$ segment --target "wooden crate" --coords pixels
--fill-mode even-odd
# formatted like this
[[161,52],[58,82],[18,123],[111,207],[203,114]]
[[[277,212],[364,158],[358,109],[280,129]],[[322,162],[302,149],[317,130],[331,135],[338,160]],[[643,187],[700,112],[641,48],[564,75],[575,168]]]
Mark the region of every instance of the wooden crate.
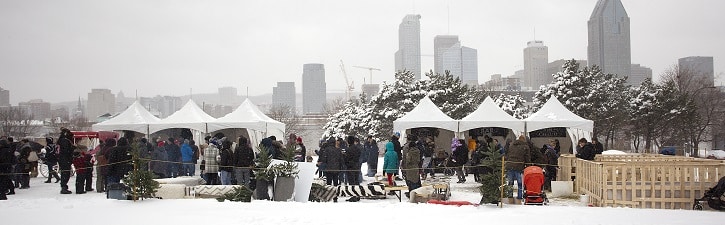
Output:
[[684,209],[691,209],[693,199],[701,197],[706,190],[716,185],[720,177],[725,176],[725,164],[719,160],[704,160],[685,157],[633,156],[623,157],[602,157],[597,159],[603,161],[589,161],[577,159],[574,163],[576,166],[577,176],[575,180],[576,192],[589,195],[590,203],[596,206],[621,206],[641,208]]

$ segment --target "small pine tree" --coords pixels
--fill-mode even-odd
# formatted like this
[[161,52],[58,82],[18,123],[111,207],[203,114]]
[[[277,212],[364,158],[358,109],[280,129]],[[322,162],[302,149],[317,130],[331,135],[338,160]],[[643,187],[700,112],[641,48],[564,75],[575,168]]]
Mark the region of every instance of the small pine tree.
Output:
[[258,156],[254,159],[255,163],[255,167],[254,172],[255,178],[261,180],[270,181],[274,180],[274,174],[269,168],[271,161],[271,157],[266,147],[260,146]]
[[123,179],[123,183],[129,186],[127,190],[127,195],[133,196],[134,200],[149,198],[154,198],[155,194],[158,190],[160,186],[157,181],[153,180],[155,175],[151,171],[145,170],[141,170],[142,164],[147,164],[149,160],[143,159],[139,156],[138,151],[137,151],[139,147],[136,143],[132,145],[132,150],[131,152],[132,156],[134,169],[129,172]]
[[[480,193],[482,196],[480,203],[483,204],[489,203],[496,204],[499,200],[501,196],[501,188],[507,188],[507,186],[502,186],[502,180],[501,173],[503,169],[501,164],[501,160],[503,155],[496,149],[484,148],[484,156],[481,162],[480,166],[484,167],[486,171],[490,171],[490,173],[481,174],[479,182],[482,184],[479,188]],[[505,194],[506,193],[510,192],[510,187],[504,190]]]

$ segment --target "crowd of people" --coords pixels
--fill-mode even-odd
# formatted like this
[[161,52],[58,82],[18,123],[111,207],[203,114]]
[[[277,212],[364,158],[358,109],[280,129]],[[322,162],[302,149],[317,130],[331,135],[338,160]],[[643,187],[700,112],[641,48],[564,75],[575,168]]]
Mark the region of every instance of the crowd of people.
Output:
[[[119,183],[125,175],[133,169],[130,163],[133,150],[143,162],[140,169],[150,171],[158,178],[171,178],[181,176],[195,176],[199,167],[199,174],[208,185],[225,185],[238,184],[250,187],[257,154],[253,149],[251,141],[242,136],[233,141],[221,133],[206,137],[204,145],[198,146],[190,137],[170,138],[163,140],[157,137],[150,141],[145,138],[136,139],[124,137],[102,140],[96,148],[88,149],[84,146],[75,144],[73,134],[63,127],[58,138],[47,137],[43,153],[36,153],[27,139],[16,142],[10,137],[0,137],[0,199],[6,199],[6,195],[15,194],[15,189],[29,189],[29,174],[40,159],[50,168],[58,167],[58,171],[49,168],[46,183],[51,183],[54,177],[56,183],[60,183],[61,194],[71,194],[68,183],[74,165],[76,177],[75,194],[82,194],[90,191],[105,192],[110,184]],[[476,182],[480,182],[480,176],[492,172],[490,168],[480,165],[489,155],[486,151],[495,151],[506,157],[505,171],[508,185],[518,184],[518,198],[522,196],[522,173],[525,166],[536,165],[544,168],[546,180],[544,188],[550,190],[550,182],[556,179],[557,163],[561,148],[558,140],[552,139],[540,148],[535,147],[524,135],[515,140],[507,140],[502,146],[497,139],[486,136],[479,137],[473,136],[469,140],[453,138],[450,152],[445,153],[446,157],[444,167],[453,169],[459,183],[464,183],[469,174],[473,174]],[[331,137],[320,142],[319,149],[315,151],[319,157],[316,163],[319,177],[324,177],[328,185],[360,185],[364,177],[374,177],[378,172],[378,158],[380,153],[376,139],[368,135],[362,142],[357,136],[348,136],[343,139]],[[434,159],[438,154],[433,136],[420,137],[408,135],[404,144],[399,143],[399,134],[394,134],[384,146],[382,172],[387,178],[387,185],[395,186],[400,174],[410,191],[421,186],[421,180],[435,176],[437,167]],[[284,143],[273,136],[262,139],[259,145],[267,150],[271,159],[283,159],[283,149],[293,149],[293,161],[312,162],[312,157],[307,155],[307,150],[301,138],[292,133]],[[594,138],[591,144],[585,139],[579,140],[576,157],[593,161],[594,155],[602,153],[603,146]],[[96,186],[92,185],[94,168],[96,173]],[[367,171],[361,170],[363,164],[367,164]]]

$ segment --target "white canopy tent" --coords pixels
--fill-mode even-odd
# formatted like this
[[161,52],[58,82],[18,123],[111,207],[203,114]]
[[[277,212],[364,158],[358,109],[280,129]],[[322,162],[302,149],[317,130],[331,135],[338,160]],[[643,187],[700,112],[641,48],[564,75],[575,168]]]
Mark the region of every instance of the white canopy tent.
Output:
[[182,108],[171,115],[170,116],[155,123],[151,123],[149,129],[151,133],[154,133],[165,129],[176,128],[186,128],[195,130],[207,133],[207,123],[211,122],[215,120],[214,118],[203,111],[193,100],[189,100]]
[[232,112],[214,121],[208,123],[208,133],[225,129],[238,128],[246,128],[249,134],[249,137],[253,144],[258,144],[262,138],[273,135],[279,137],[284,137],[285,129],[285,124],[271,118],[266,115],[255,105],[248,98],[238,107]]
[[149,134],[149,124],[158,122],[161,120],[154,116],[137,101],[133,102],[126,110],[110,119],[97,124],[92,125],[92,131],[111,131],[124,130],[133,131],[145,134]]
[[458,132],[458,121],[451,118],[440,110],[427,95],[424,98],[420,100],[417,106],[412,110],[393,122],[393,130],[401,132],[401,142],[405,135],[405,131],[408,129],[424,127],[430,127],[448,130],[454,132]]
[[458,132],[462,132],[481,127],[499,127],[512,129],[515,135],[525,130],[525,122],[510,115],[498,106],[490,97],[486,97],[486,98],[475,111],[470,114],[459,121],[459,127]]
[[567,128],[567,132],[572,139],[572,143],[577,143],[578,138],[587,138],[589,141],[593,130],[594,121],[585,119],[571,112],[557,99],[552,96],[538,111],[524,120],[526,123],[526,131],[529,132],[546,128],[559,127],[563,127]]

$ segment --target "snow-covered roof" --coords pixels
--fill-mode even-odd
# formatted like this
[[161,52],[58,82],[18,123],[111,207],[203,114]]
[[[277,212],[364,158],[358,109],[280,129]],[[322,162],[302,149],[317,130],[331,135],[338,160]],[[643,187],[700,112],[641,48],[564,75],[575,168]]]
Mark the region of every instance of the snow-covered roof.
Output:
[[261,131],[278,133],[281,137],[285,131],[285,124],[282,123],[271,118],[266,115],[254,104],[248,98],[238,107],[232,112],[212,122],[208,122],[208,131],[213,132],[219,130],[230,128],[246,128]]
[[420,100],[417,106],[412,110],[393,122],[394,131],[404,131],[408,129],[422,127],[434,127],[457,132],[458,128],[458,121],[451,118],[440,110],[431,100],[431,99],[427,96]]
[[585,119],[571,112],[564,106],[553,96],[535,113],[525,119],[527,132],[546,128],[557,127],[562,127],[578,129],[589,132],[593,132],[593,121],[591,120]]
[[206,126],[208,122],[212,122],[216,119],[214,118],[203,111],[193,100],[189,100],[182,108],[171,115],[170,116],[155,123],[151,123],[149,129],[151,133],[166,129],[175,128],[185,128],[192,129],[200,131],[205,131],[207,130]]
[[481,127],[497,127],[508,128],[520,132],[524,131],[525,127],[525,122],[518,119],[508,114],[495,103],[490,97],[487,97],[479,106],[476,110],[467,116],[460,120],[459,132],[465,131]]
[[125,130],[133,131],[146,134],[149,132],[149,124],[158,122],[160,119],[154,116],[137,101],[133,102],[126,110],[112,118],[96,124],[92,125],[92,131],[102,131]]

